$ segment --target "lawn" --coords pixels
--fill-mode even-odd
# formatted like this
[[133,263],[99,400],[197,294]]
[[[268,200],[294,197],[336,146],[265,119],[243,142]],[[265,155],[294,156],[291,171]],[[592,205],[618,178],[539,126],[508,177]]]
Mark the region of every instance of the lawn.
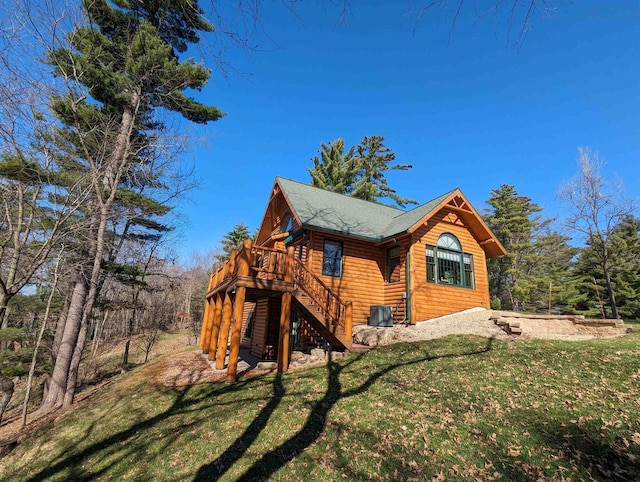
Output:
[[640,335],[636,333],[623,338],[584,342],[530,341],[503,342],[476,337],[454,336],[432,341],[395,345],[364,353],[356,353],[324,366],[293,372],[281,377],[272,375],[241,379],[238,384],[206,383],[180,388],[168,388],[154,382],[153,371],[162,360],[140,367],[24,440],[13,452],[0,461],[0,480],[431,480],[640,480]]

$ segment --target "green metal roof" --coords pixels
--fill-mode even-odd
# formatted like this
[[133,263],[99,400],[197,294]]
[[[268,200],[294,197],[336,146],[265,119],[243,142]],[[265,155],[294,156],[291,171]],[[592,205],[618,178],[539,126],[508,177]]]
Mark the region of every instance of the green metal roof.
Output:
[[398,235],[407,231],[435,208],[454,191],[442,195],[409,211],[404,211],[397,208],[363,200],[321,189],[285,178],[277,177],[277,181],[280,185],[284,195],[303,227],[309,227],[355,237],[378,241]]

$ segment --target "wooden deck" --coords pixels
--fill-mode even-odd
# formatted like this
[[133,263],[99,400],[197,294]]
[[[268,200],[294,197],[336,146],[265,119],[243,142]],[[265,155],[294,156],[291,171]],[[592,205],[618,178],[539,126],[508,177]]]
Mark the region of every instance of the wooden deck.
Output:
[[278,350],[278,371],[283,372],[288,369],[290,316],[292,305],[304,314],[307,322],[312,324],[330,343],[339,348],[349,350],[351,346],[353,309],[351,303],[342,301],[328,286],[295,256],[293,247],[283,250],[253,246],[251,240],[246,240],[242,250],[232,252],[229,260],[211,276],[206,296],[205,309],[201,333],[200,349],[209,355],[209,360],[216,360],[216,369],[224,369],[229,335],[231,335],[230,349],[227,368],[227,381],[235,381],[237,374],[238,354],[241,336],[241,328],[244,303],[268,297],[281,297],[281,303]]

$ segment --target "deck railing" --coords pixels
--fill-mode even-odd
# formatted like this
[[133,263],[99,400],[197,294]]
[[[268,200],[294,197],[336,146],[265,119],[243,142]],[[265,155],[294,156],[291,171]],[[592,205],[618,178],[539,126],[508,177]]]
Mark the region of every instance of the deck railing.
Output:
[[[312,302],[331,324],[344,330],[346,336],[350,338],[351,334],[351,303],[345,303],[315,274],[299,259],[294,256],[293,250],[287,251],[257,246],[250,246],[249,267],[249,276],[260,279],[283,281],[292,281],[294,288],[302,291]],[[236,261],[244,255],[244,248],[239,251],[233,251],[229,259],[213,276],[210,285],[215,292],[216,288],[238,276],[238,265]],[[292,279],[288,280],[286,270],[288,256],[293,267]]]
[[282,281],[285,277],[285,263],[287,252],[270,248],[253,246],[251,249],[250,264],[251,275],[256,278],[261,278],[271,280],[277,280]]

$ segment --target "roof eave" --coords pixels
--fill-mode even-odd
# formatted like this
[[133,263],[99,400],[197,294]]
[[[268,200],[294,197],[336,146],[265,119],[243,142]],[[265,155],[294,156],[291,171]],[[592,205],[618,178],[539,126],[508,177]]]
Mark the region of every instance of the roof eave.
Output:
[[340,236],[348,238],[352,238],[362,240],[369,242],[377,243],[381,241],[382,237],[381,236],[375,237],[371,237],[349,233],[344,232],[339,230],[333,230],[329,228],[316,226],[304,223],[303,222],[302,228]]

